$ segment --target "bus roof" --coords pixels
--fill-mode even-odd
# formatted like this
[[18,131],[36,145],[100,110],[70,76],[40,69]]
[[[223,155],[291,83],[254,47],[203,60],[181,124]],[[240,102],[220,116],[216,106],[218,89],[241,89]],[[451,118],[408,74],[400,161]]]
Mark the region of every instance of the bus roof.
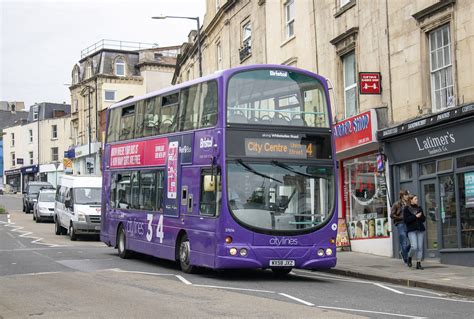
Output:
[[102,179],[101,177],[93,176],[78,176],[64,175],[60,177],[60,180],[58,185],[73,188],[85,187],[94,188],[101,188],[102,186]]
[[270,68],[282,68],[308,74],[319,77],[322,81],[323,77],[308,71],[289,66],[284,65],[270,64],[258,64],[254,65],[241,66],[233,68],[223,70],[219,70],[209,75],[184,82],[183,83],[168,87],[142,95],[131,98],[117,103],[110,106],[109,109],[120,107],[125,105],[129,105],[142,100],[167,93],[171,93],[178,90],[195,84],[217,79],[223,76],[227,76],[240,71]]

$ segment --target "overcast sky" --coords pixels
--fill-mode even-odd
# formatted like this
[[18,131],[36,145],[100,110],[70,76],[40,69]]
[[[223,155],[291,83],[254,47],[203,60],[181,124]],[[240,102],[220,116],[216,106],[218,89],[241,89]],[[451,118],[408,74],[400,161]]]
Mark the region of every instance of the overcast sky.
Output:
[[37,102],[71,103],[68,87],[64,84],[71,83],[71,72],[73,67],[81,58],[81,51],[96,42],[104,39],[151,43],[157,43],[161,46],[180,45],[186,41],[189,31],[196,28],[196,22],[192,20],[169,19],[165,20],[152,20],[150,16],[169,15],[200,17],[201,23],[205,10],[205,0],[34,0],[0,0],[0,101],[24,101],[26,108]]

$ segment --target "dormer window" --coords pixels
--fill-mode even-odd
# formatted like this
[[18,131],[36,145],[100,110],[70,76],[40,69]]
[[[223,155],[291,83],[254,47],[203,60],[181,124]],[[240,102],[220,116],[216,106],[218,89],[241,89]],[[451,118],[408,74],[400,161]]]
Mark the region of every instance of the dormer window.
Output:
[[73,70],[72,75],[72,84],[75,84],[79,83],[79,67],[76,65]]
[[88,62],[86,68],[86,77],[87,79],[91,77],[92,77],[92,63],[90,62]]
[[125,60],[121,57],[120,57],[116,59],[115,64],[115,74],[118,76],[125,76]]

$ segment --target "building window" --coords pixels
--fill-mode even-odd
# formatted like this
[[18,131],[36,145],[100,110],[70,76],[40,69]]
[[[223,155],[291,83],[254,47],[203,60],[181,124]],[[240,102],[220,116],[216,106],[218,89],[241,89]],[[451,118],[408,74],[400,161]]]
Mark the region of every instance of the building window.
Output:
[[73,102],[73,112],[78,112],[78,101],[76,98]]
[[217,68],[218,70],[222,69],[222,47],[220,42],[219,41],[216,45],[216,49],[217,63]]
[[239,50],[240,60],[241,62],[245,59],[251,55],[251,47],[252,49],[251,41],[252,35],[251,22],[249,21],[242,25],[241,35],[242,39],[242,45],[240,49]]
[[115,74],[118,76],[125,76],[125,62],[123,58],[117,58],[115,62]]
[[34,158],[34,154],[31,150],[31,152],[29,152],[29,164],[32,165],[33,165],[34,161],[33,156]]
[[52,125],[52,138],[55,139],[58,137],[57,134],[57,125]]
[[33,130],[31,129],[29,129],[29,143],[33,143]]
[[351,0],[340,0],[340,6],[341,8],[350,3]]
[[349,160],[343,161],[344,177],[344,189],[345,213],[349,228],[349,235],[350,239],[362,239],[386,237],[389,236],[389,227],[387,215],[387,188],[383,177],[377,171],[376,153]]
[[73,77],[72,82],[73,80],[72,84],[77,84],[79,81],[79,71],[77,67],[75,67],[73,73]]
[[343,62],[344,82],[344,98],[345,114],[345,118],[348,118],[357,114],[357,88],[356,73],[355,58],[355,54],[356,53],[352,52],[347,54],[342,57]]
[[58,156],[58,147],[55,147],[51,148],[51,155],[52,161],[58,161],[59,157]]
[[16,164],[16,160],[15,153],[12,153],[11,156],[11,162],[12,166],[15,166]]
[[15,146],[15,134],[13,133],[11,133],[11,146]]
[[284,5],[285,11],[285,23],[286,37],[289,38],[293,36],[294,34],[294,30],[295,10],[295,4],[294,0],[287,0]]
[[447,107],[453,106],[455,104],[454,97],[453,70],[452,64],[450,31],[449,24],[441,27],[429,33],[430,61],[431,86],[432,104],[433,111],[439,111]]
[[38,112],[39,114],[38,109],[38,107],[34,107],[33,110],[33,118],[34,122],[36,120],[38,120]]
[[86,77],[87,79],[91,77],[92,77],[92,62],[88,62],[86,68]]
[[105,101],[115,101],[115,91],[107,90],[105,90]]

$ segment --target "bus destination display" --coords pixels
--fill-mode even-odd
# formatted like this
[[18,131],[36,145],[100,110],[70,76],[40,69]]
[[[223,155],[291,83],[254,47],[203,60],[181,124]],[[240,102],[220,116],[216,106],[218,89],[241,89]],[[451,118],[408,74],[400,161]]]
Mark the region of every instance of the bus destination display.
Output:
[[298,142],[300,141],[291,140],[275,139],[253,138],[245,138],[245,155],[252,157],[281,158],[305,159],[309,157],[313,157],[313,144],[303,145]]

